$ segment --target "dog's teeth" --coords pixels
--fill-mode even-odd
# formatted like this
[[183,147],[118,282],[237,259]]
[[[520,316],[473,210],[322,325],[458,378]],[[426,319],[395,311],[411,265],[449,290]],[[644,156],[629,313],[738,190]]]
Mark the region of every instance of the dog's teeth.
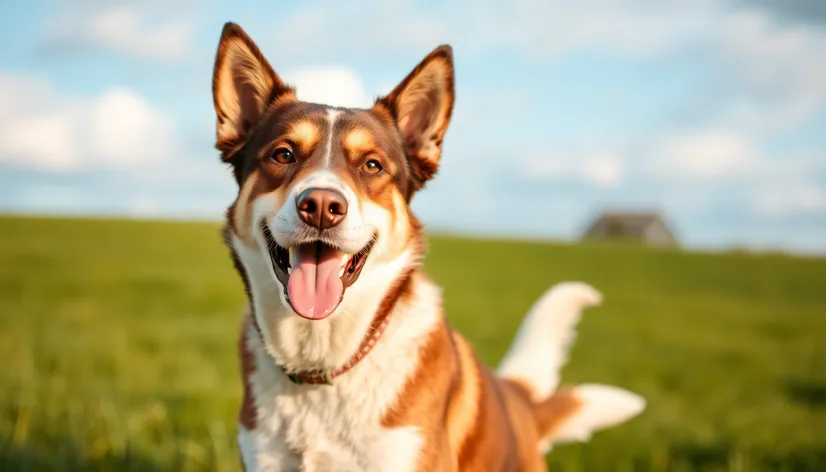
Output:
[[289,262],[290,266],[294,268],[296,265],[295,247],[291,247],[289,249],[288,247],[289,258]]
[[340,266],[339,277],[343,276],[349,264],[350,256],[346,254],[344,254],[341,259]]

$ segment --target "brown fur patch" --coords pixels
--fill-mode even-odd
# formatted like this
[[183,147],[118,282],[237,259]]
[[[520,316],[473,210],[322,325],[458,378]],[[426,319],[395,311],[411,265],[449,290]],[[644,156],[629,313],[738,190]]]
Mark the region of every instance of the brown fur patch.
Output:
[[360,157],[363,155],[375,150],[375,139],[372,133],[364,127],[354,127],[354,128],[347,130],[343,140],[343,145],[347,155],[353,158]]
[[459,380],[448,410],[448,421],[450,425],[448,437],[451,448],[455,451],[461,450],[465,441],[476,425],[481,392],[480,377],[474,355],[468,343],[461,336],[453,335],[459,367]]
[[285,138],[295,143],[299,147],[298,151],[303,155],[307,155],[311,153],[313,149],[317,146],[321,139],[322,134],[317,124],[309,120],[301,120],[290,124],[285,136]]
[[235,203],[233,213],[232,226],[237,236],[246,244],[252,246],[255,244],[250,232],[252,224],[250,220],[251,216],[251,205],[255,198],[260,194],[261,188],[260,183],[257,177],[257,171],[254,171],[246,180],[241,188]]
[[417,222],[411,221],[410,216],[407,211],[407,205],[403,196],[397,189],[393,189],[390,196],[391,202],[390,208],[391,224],[394,225],[393,232],[398,236],[394,238],[396,245],[393,249],[393,252],[400,253],[404,248],[409,247],[411,238],[417,237],[418,226]]
[[429,472],[435,470],[454,470],[455,456],[449,447],[448,434],[445,428],[449,396],[455,388],[457,361],[454,348],[447,328],[443,323],[436,327],[420,350],[418,368],[407,381],[395,404],[388,409],[383,418],[383,426],[391,428],[417,425],[425,441],[420,452],[416,471]]
[[387,427],[418,426],[425,441],[416,470],[423,472],[432,470],[491,471],[544,471],[544,461],[537,451],[539,441],[531,405],[524,396],[516,395],[480,363],[469,344],[445,323],[440,323],[420,351],[417,369],[407,382],[395,404],[385,414],[383,424]]
[[509,417],[507,407],[497,380],[489,370],[474,357],[478,369],[481,394],[479,400],[478,413],[474,427],[469,433],[458,453],[460,470],[479,471],[494,470],[498,471],[511,470],[525,470],[519,466],[519,456],[517,446],[520,441],[531,442],[531,436],[524,434],[517,438],[516,433],[523,433],[520,422],[514,420],[519,418]]
[[256,429],[257,425],[257,413],[254,401],[254,395],[252,391],[251,378],[255,371],[255,360],[254,355],[249,348],[247,337],[253,322],[251,312],[245,314],[243,324],[238,342],[238,350],[243,388],[242,404],[239,410],[238,419],[239,424],[248,430]]
[[563,389],[558,391],[554,395],[535,406],[534,413],[540,434],[542,438],[553,438],[563,424],[582,409],[583,405],[582,400],[577,397],[574,389]]

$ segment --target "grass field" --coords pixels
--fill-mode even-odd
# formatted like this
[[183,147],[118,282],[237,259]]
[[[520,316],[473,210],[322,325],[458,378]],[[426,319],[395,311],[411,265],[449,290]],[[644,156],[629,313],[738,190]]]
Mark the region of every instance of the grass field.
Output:
[[[586,280],[605,293],[605,305],[586,311],[564,382],[609,382],[645,395],[650,405],[641,416],[617,428],[597,434],[589,444],[560,446],[549,456],[553,471],[826,471],[826,260],[775,256],[690,254],[622,246],[533,244],[432,237],[427,270],[444,287],[448,317],[474,342],[486,363],[495,364],[506,349],[526,308],[551,284],[568,279]],[[35,470],[238,470],[234,417],[240,394],[234,346],[243,292],[214,224],[0,218],[0,471]]]

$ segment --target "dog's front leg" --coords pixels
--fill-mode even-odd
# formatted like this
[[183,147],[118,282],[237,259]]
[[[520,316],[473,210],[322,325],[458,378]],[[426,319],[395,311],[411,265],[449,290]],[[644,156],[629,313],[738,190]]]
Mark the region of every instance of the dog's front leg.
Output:
[[417,427],[404,427],[385,431],[375,442],[370,449],[368,465],[365,471],[374,472],[412,472],[418,470],[424,442],[422,435]]
[[260,433],[254,430],[250,431],[239,425],[237,440],[241,457],[242,465],[245,472],[301,472],[301,467],[299,457],[287,449],[284,444],[275,440],[271,437]]

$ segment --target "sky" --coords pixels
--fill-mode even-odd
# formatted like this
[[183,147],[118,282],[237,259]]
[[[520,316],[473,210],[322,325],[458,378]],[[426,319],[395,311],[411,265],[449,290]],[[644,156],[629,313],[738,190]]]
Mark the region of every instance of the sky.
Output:
[[245,28],[283,80],[296,85],[300,99],[344,106],[369,107],[377,96],[388,93],[428,52],[443,42],[453,46],[456,71],[456,102],[437,177],[412,200],[414,209],[429,229],[470,234],[572,240],[603,210],[661,211],[686,247],[708,249],[742,247],[826,254],[826,2],[815,0],[634,0],[418,2],[407,0],[368,0],[357,2],[221,2],[206,0],[80,0],[76,1],[3,2],[0,8],[0,199],[0,212],[219,219],[236,194],[236,184],[214,148],[215,122],[211,93],[212,65],[223,23],[230,20]]

